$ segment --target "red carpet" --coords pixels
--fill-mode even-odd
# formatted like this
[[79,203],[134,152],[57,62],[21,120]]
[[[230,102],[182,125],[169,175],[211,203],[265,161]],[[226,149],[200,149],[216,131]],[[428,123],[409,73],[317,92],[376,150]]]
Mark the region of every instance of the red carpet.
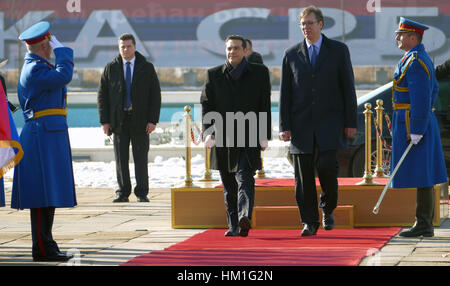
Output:
[[213,229],[207,230],[161,251],[156,251],[136,257],[127,262],[122,266],[297,266],[301,265],[316,266],[357,266],[363,258],[374,253],[376,249],[383,247],[390,239],[400,231],[401,227],[384,227],[378,228],[336,229],[331,231],[319,230],[316,236],[310,237],[300,237],[300,230],[271,230],[259,229],[251,230],[247,238],[239,237],[224,237],[225,229]]

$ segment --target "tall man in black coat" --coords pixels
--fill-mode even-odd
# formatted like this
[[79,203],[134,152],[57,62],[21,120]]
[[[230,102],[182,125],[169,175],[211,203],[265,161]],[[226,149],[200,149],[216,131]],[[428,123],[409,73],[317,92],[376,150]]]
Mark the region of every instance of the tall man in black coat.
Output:
[[134,36],[130,34],[122,34],[119,39],[119,55],[105,67],[98,92],[98,107],[101,125],[105,134],[109,135],[114,134],[114,148],[116,163],[116,171],[119,188],[116,192],[117,196],[113,202],[128,202],[131,191],[131,184],[129,168],[129,148],[131,140],[135,169],[136,185],[134,192],[139,202],[149,202],[148,196],[148,166],[149,134],[155,129],[159,119],[161,104],[161,94],[159,81],[153,64],[147,61],[136,49],[136,44]]
[[324,24],[321,10],[314,6],[309,6],[299,14],[300,24],[305,40],[287,50],[283,59],[279,107],[280,121],[280,136],[283,141],[291,141],[290,152],[293,156],[295,175],[296,198],[303,225],[302,236],[315,235],[320,224],[319,218],[315,180],[315,171],[316,167],[322,190],[319,203],[323,213],[323,225],[326,230],[331,230],[334,226],[334,218],[332,213],[337,205],[337,194],[338,188],[337,177],[338,171],[337,150],[346,147],[346,138],[352,137],[356,133],[357,112],[353,70],[348,49],[346,45],[337,41],[329,39],[321,33]]
[[209,69],[206,78],[201,97],[203,129],[205,144],[211,148],[211,168],[219,170],[224,189],[224,195],[229,229],[224,235],[229,236],[247,236],[251,225],[251,219],[254,200],[255,171],[262,168],[260,151],[265,149],[271,136],[271,108],[270,98],[271,88],[268,69],[264,65],[249,63],[245,58],[246,44],[244,39],[240,36],[229,36],[226,40],[226,60],[225,64]]

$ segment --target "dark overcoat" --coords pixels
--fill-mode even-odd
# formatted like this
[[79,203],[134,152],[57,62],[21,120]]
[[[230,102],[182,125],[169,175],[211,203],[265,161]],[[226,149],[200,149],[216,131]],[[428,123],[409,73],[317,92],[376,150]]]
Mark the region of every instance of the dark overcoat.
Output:
[[354,85],[354,75],[348,49],[346,45],[322,35],[323,39],[315,69],[311,66],[305,40],[287,50],[283,59],[279,106],[279,123],[280,131],[291,131],[291,141],[290,150],[291,154],[307,154],[313,152],[315,138],[320,151],[341,149],[346,148],[347,144],[343,128],[356,128],[357,120],[357,114],[356,95]]
[[[132,121],[133,125],[140,129],[145,130],[147,124],[151,123],[155,124],[159,122],[159,118],[161,105],[161,93],[159,81],[153,64],[149,62],[138,52],[135,53],[136,58],[133,73],[131,89],[131,93],[133,106]],[[120,133],[121,129],[121,125],[125,116],[124,109],[124,104],[126,96],[126,86],[124,77],[123,62],[122,57],[119,55],[110,63],[106,66],[102,75],[98,92],[98,105],[100,124],[110,123],[113,133]]]
[[[211,148],[211,169],[222,170],[230,172],[237,172],[239,153],[245,146],[251,167],[255,170],[261,169],[261,149],[260,142],[271,139],[271,104],[270,100],[271,88],[268,68],[259,64],[247,63],[241,77],[237,80],[232,79],[224,64],[208,70],[201,97],[203,125],[204,132],[212,131],[215,135],[216,145]],[[227,119],[228,113],[228,120],[240,117],[231,124]]]

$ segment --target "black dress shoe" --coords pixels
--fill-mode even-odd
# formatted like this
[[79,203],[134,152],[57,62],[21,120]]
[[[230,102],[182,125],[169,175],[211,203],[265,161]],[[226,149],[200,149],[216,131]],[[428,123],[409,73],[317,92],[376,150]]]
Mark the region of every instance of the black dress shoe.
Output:
[[73,258],[73,255],[67,254],[61,252],[57,252],[57,253],[51,255],[43,256],[35,256],[33,257],[33,261],[38,262],[64,262],[69,260]]
[[120,195],[116,197],[113,201],[113,203],[128,202],[129,202],[129,201],[128,197],[124,196],[120,196]]
[[399,236],[404,237],[418,237],[422,236],[425,237],[433,237],[434,235],[434,230],[432,226],[421,225],[417,223],[415,223],[413,227],[408,230],[403,231],[398,234]]
[[318,227],[319,227],[319,223],[304,223],[303,226],[304,226],[302,232],[301,231],[301,236],[311,236],[316,235]]
[[332,230],[334,228],[335,224],[334,215],[332,213],[328,214],[327,215],[324,211],[322,220],[323,226],[325,230]]
[[149,202],[150,200],[145,196],[139,196],[141,197],[137,197],[137,201],[140,202]]
[[249,236],[248,235],[249,231],[251,227],[251,223],[249,218],[244,216],[239,221],[239,235],[243,237]]
[[229,230],[225,232],[225,236],[239,236],[239,234],[238,227],[233,227],[229,228]]

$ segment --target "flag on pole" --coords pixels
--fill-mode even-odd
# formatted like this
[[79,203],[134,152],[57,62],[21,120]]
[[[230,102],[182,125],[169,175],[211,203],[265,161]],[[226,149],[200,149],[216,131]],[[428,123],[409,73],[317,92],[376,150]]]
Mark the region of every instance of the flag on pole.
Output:
[[19,137],[7,102],[6,95],[4,91],[3,87],[0,83],[0,206],[5,206],[3,177],[6,172],[15,166],[19,163],[23,156],[23,151],[20,143],[19,142]]

